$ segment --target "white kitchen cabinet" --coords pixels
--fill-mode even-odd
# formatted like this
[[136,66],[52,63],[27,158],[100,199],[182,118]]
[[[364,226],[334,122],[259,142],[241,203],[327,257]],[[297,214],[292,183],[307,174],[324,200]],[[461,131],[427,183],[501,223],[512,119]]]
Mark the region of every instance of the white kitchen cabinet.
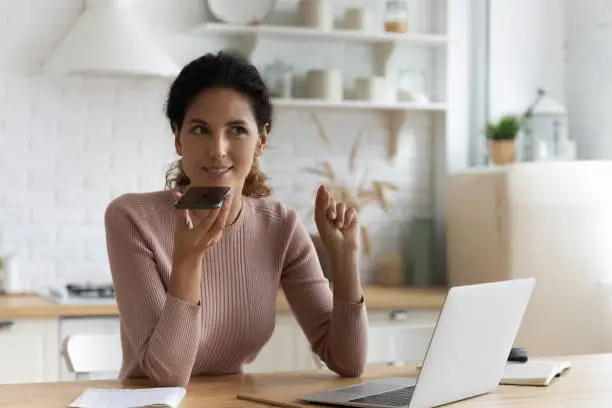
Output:
[[[370,330],[369,341],[369,358],[377,360],[382,356],[393,352],[393,348],[406,347],[399,355],[408,361],[421,361],[424,356],[439,314],[439,309],[416,309],[403,311],[385,310],[368,311],[368,321]],[[245,372],[271,372],[305,370],[313,370],[318,368],[309,343],[296,320],[291,313],[278,314],[276,328],[271,338],[253,363],[244,367]],[[384,335],[384,328],[402,328],[400,336],[394,340]]]
[[296,350],[297,350],[295,370],[300,371],[315,370],[319,368],[315,360],[316,358],[313,353],[309,342],[299,326],[296,321],[296,329],[298,333],[296,341]]
[[409,309],[407,310],[376,310],[368,313],[369,324],[368,349],[368,360],[372,362],[421,362],[424,358],[441,309]]
[[86,317],[67,317],[61,318],[59,325],[59,331],[57,335],[58,341],[58,345],[55,351],[58,363],[58,373],[60,381],[72,381],[76,380],[76,375],[70,372],[61,353],[62,344],[67,337],[72,334],[87,334],[110,333],[118,333],[120,330],[120,322],[118,316],[90,316]]
[[425,324],[435,324],[438,318],[440,311],[440,309],[431,308],[433,309],[424,309],[380,310],[368,311],[368,320],[370,325],[388,325],[411,326],[419,326]]
[[299,353],[299,350],[297,338],[300,333],[298,324],[292,315],[283,313],[277,315],[275,329],[269,341],[262,349],[256,358],[252,363],[244,365],[243,370],[248,373],[290,371],[296,370],[296,359]]
[[[119,331],[119,319],[116,315],[104,317],[69,317],[61,318],[0,320],[0,383],[18,383],[48,381],[75,381],[75,376],[68,371],[61,352],[62,343],[69,334],[80,333],[106,333]],[[278,313],[274,332],[253,363],[244,366],[244,371],[250,373],[294,371],[299,370],[312,370],[318,368],[309,344],[292,312]],[[389,349],[388,339],[380,335],[380,328],[389,327],[401,327],[408,328],[408,337],[395,347],[412,348],[411,360],[417,360],[424,353],[439,313],[439,309],[412,309],[404,311],[381,310],[368,311],[368,317],[370,330],[369,343],[370,350]]]
[[58,369],[57,353],[58,341],[58,319],[12,319],[10,320],[0,320],[0,383],[19,383],[57,381]]

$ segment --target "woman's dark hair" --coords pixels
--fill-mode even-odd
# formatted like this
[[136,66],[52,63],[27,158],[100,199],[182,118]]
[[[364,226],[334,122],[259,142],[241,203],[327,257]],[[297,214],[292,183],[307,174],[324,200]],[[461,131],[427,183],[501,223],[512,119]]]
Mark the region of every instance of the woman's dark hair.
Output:
[[[268,90],[256,67],[248,62],[247,58],[225,51],[221,51],[215,54],[208,53],[192,61],[184,67],[171,85],[166,104],[166,115],[170,123],[173,132],[178,133],[182,126],[189,105],[201,91],[217,88],[230,88],[246,96],[249,100],[260,132],[264,131],[264,126],[268,124],[268,133],[271,129],[273,111]],[[266,183],[268,177],[260,170],[256,157],[250,172],[246,178],[242,194],[253,197],[265,197],[270,195],[272,190]],[[181,159],[172,164],[166,175],[166,187],[171,189],[188,185],[190,181],[183,169]]]

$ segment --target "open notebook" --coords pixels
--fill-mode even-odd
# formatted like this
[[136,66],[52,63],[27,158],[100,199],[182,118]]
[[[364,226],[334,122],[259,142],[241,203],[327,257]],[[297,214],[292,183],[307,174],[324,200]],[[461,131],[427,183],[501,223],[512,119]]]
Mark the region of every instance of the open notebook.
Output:
[[181,387],[160,387],[156,388],[134,389],[100,389],[90,388],[86,390],[75,400],[69,406],[69,408],[142,408],[149,407],[172,408],[178,408],[185,396],[186,392],[185,388]]
[[555,377],[559,377],[567,372],[571,367],[570,362],[553,361],[529,360],[527,363],[507,363],[500,384],[507,385],[521,385],[544,386],[548,386]]
[[[571,367],[570,362],[558,361],[530,360],[524,363],[507,362],[505,367],[504,372],[499,384],[504,385],[518,385],[541,386],[548,386],[555,377],[559,377],[565,374]],[[417,369],[421,368],[422,364],[418,364]]]

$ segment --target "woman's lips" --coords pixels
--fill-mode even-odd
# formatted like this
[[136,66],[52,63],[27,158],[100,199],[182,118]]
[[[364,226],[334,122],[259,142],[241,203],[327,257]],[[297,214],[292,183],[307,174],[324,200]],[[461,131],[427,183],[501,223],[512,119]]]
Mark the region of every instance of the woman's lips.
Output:
[[229,166],[227,167],[202,167],[203,170],[210,176],[214,178],[221,178],[230,174],[233,169],[233,166]]

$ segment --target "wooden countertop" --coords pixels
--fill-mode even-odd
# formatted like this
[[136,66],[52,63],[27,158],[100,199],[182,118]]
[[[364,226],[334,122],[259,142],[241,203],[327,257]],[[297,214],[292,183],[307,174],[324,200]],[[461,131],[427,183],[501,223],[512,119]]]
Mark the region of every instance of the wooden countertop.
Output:
[[[363,287],[364,295],[368,311],[378,310],[399,309],[426,309],[430,308],[441,309],[447,292],[447,288],[429,288],[407,287],[386,287],[370,285]],[[277,298],[277,311],[282,312],[291,311],[283,293],[279,291]]]
[[[212,407],[229,408],[263,407],[267,406],[250,400],[268,401],[271,397],[280,407],[312,407],[312,405],[301,405],[294,402],[297,395],[363,382],[368,379],[386,376],[416,376],[416,368],[412,366],[399,367],[377,366],[368,368],[364,376],[357,379],[340,379],[329,371],[235,375],[216,377],[194,377],[188,386],[186,396],[180,408]],[[612,389],[609,385],[609,379],[612,375],[612,354],[592,355],[562,357],[554,358],[570,361],[573,367],[566,375],[558,379],[548,387],[512,386],[499,386],[493,393],[447,405],[454,407],[483,407],[492,408],[501,407],[532,408],[546,406],[560,406],[565,408],[612,407]],[[151,386],[146,380],[132,380],[122,383],[116,380],[104,381],[85,381],[5,385],[0,385],[0,406],[15,408],[65,408],[87,388],[141,388]]]
[[[31,318],[50,318],[76,316],[111,316],[118,315],[118,310],[116,304],[96,305],[92,304],[86,305],[61,305],[37,295],[6,295],[0,296],[0,319]],[[366,299],[368,310],[405,309],[423,309],[430,308],[441,309],[447,290],[446,288],[387,287],[375,286],[364,286],[364,294]],[[291,312],[288,303],[283,293],[279,291],[276,304],[278,313]]]
[[0,319],[35,318],[55,318],[63,316],[109,316],[118,315],[118,310],[116,304],[61,305],[43,297],[35,294],[30,294],[26,295],[4,295],[0,296]]

